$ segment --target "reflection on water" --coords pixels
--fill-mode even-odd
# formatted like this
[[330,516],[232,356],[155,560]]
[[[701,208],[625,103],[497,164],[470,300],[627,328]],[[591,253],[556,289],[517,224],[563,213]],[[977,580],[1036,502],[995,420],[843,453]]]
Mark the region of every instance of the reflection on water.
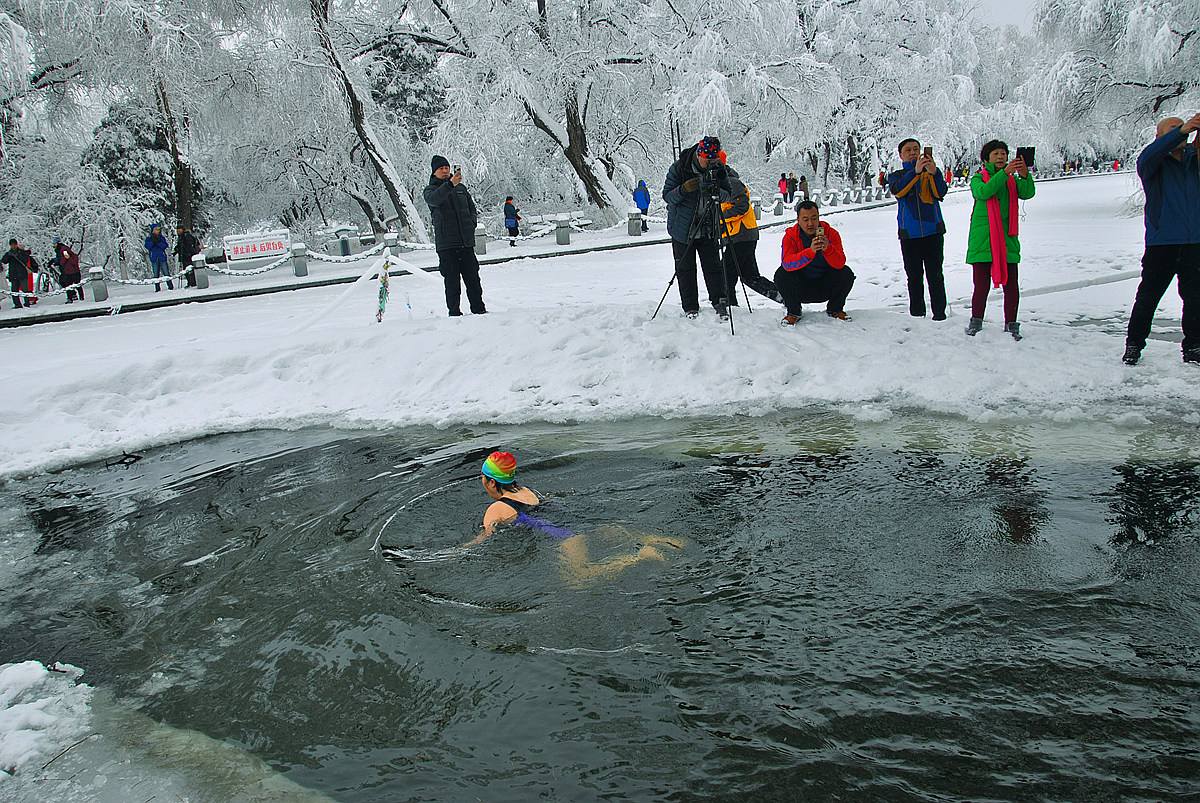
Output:
[[[295,783],[338,800],[457,799],[1010,799],[1034,796],[1058,799],[1187,799],[1200,772],[1196,754],[1200,595],[1196,585],[1199,437],[1186,431],[976,425],[918,416],[867,424],[840,414],[809,411],[767,419],[644,420],[601,426],[480,427],[347,436],[335,432],[247,433],[160,449],[130,468],[85,467],[35,482],[10,482],[0,494],[7,533],[0,545],[0,660],[60,659],[86,667],[89,680],[149,717],[255,754]],[[518,452],[525,481],[549,497],[556,522],[588,535],[590,560],[629,554],[646,532],[683,538],[683,550],[583,585],[564,581],[557,545],[533,532],[510,529],[472,550],[457,548],[476,532],[487,501],[476,478],[483,457],[498,446]]]

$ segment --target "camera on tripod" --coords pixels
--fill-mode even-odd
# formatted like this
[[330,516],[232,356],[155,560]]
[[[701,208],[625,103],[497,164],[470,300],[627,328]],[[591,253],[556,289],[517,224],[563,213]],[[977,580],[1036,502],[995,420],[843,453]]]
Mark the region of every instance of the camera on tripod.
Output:
[[727,174],[725,165],[717,160],[711,160],[708,166],[701,171],[700,179],[701,179],[700,185],[702,190],[715,197],[725,182]]

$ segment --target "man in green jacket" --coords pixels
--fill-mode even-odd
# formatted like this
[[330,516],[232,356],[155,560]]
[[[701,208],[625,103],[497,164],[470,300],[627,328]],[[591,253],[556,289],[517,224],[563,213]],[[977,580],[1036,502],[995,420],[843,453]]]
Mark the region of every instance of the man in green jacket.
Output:
[[1022,340],[1017,315],[1019,302],[1018,267],[1021,255],[1018,228],[1019,214],[1018,201],[1033,198],[1036,186],[1027,166],[1020,156],[1010,161],[1008,145],[1002,141],[990,140],[981,149],[982,168],[970,181],[971,194],[975,200],[970,222],[966,260],[973,268],[974,291],[972,298],[972,316],[965,333],[974,337],[981,329],[990,286],[1003,287],[1004,303],[1004,331],[1010,333],[1014,340]]

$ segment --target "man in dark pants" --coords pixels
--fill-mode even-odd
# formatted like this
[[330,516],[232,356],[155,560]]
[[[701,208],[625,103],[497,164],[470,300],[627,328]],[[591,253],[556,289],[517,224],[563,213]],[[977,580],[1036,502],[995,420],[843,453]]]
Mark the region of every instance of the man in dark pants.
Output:
[[[667,204],[667,227],[671,240],[681,303],[686,316],[693,319],[699,315],[699,302],[695,258],[699,257],[710,302],[718,315],[723,318],[728,316],[728,301],[724,287],[711,194],[719,191],[730,192],[728,178],[719,160],[720,144],[716,137],[706,137],[696,145],[686,149],[668,171],[661,196]],[[719,215],[719,198],[716,211]]]
[[[177,241],[174,251],[177,257],[179,270],[183,270],[191,266],[193,257],[202,250],[198,240],[188,227],[181,224],[176,226],[177,234]],[[186,286],[195,288],[197,284],[194,271],[189,270],[185,273]]]
[[945,226],[939,203],[948,190],[945,178],[934,162],[931,149],[922,155],[920,142],[909,137],[897,146],[903,167],[888,176],[888,187],[897,200],[898,233],[900,240],[904,269],[907,276],[910,316],[925,317],[925,280],[927,280],[933,321],[946,320],[946,295],[943,270]]
[[23,304],[20,296],[15,294],[26,292],[30,271],[36,271],[38,266],[30,251],[22,249],[16,239],[9,239],[9,250],[0,261],[6,268],[10,288],[14,294],[12,299],[15,309],[24,306],[33,306],[28,302]]
[[1145,249],[1142,261],[1142,275],[1128,325],[1124,361],[1128,366],[1137,364],[1151,329],[1153,315],[1173,277],[1178,279],[1178,290],[1183,302],[1182,325],[1183,332],[1182,357],[1185,362],[1200,363],[1200,182],[1199,133],[1189,145],[1186,136],[1200,130],[1200,113],[1186,121],[1173,117],[1162,120],[1157,124],[1155,141],[1144,149],[1137,160],[1137,171],[1145,191]]
[[843,309],[856,277],[847,265],[840,235],[833,227],[820,221],[818,205],[810,200],[797,204],[797,223],[786,230],[783,241],[781,265],[775,275],[775,286],[783,298],[787,313],[780,323],[785,326],[794,326],[802,316],[802,303],[827,302],[826,313],[829,317],[844,321],[851,320]]
[[434,230],[435,248],[439,258],[439,271],[444,279],[446,303],[450,317],[461,316],[460,299],[461,285],[465,285],[471,312],[475,314],[486,314],[479,274],[479,264],[474,252],[474,236],[477,220],[477,209],[466,187],[462,182],[461,168],[451,173],[450,163],[443,156],[434,156],[431,163],[432,174],[423,196],[430,209]]

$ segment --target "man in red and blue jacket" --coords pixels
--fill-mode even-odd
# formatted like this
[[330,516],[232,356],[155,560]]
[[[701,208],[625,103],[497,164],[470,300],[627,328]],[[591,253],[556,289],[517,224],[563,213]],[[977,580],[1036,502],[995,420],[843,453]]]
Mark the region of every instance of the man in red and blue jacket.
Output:
[[932,158],[932,148],[922,154],[920,141],[908,137],[897,146],[903,167],[888,176],[888,186],[897,203],[898,232],[908,287],[910,316],[925,317],[925,280],[928,281],[933,320],[945,320],[947,303],[943,272],[945,227],[940,205],[947,192],[946,180]]
[[783,297],[787,313],[781,323],[786,326],[795,325],[802,315],[802,303],[826,302],[828,316],[844,321],[849,319],[844,310],[845,303],[856,277],[847,265],[840,235],[831,225],[820,221],[818,205],[810,200],[797,204],[797,223],[786,230],[783,241],[781,265],[774,277],[776,288]]

